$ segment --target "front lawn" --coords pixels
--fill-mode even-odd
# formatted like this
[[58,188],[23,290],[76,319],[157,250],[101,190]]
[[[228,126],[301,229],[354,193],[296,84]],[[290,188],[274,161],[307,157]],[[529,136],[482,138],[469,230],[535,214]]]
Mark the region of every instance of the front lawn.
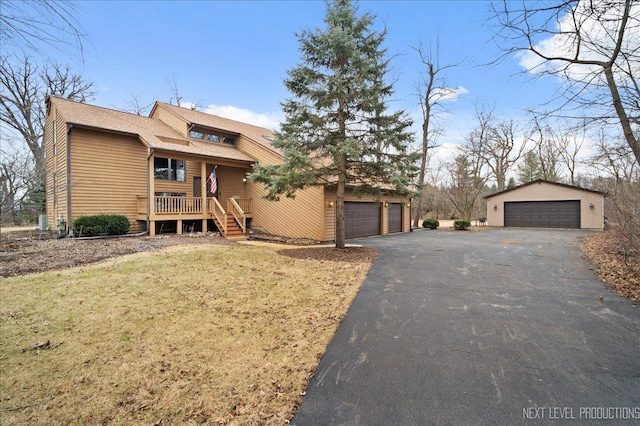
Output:
[[23,424],[182,424],[186,423],[255,424],[283,424],[294,412],[324,350],[369,269],[369,262],[351,263],[290,258],[264,247],[213,246],[179,246],[113,259],[99,265],[4,279],[0,288],[0,423],[4,425]]

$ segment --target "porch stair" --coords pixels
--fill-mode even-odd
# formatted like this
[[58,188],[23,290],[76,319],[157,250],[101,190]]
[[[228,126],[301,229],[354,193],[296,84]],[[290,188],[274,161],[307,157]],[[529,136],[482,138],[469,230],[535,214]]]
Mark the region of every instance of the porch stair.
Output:
[[216,217],[212,215],[212,218],[223,236],[228,240],[233,241],[245,241],[248,239],[240,227],[237,223],[232,215],[226,215],[226,233],[224,232],[224,228]]

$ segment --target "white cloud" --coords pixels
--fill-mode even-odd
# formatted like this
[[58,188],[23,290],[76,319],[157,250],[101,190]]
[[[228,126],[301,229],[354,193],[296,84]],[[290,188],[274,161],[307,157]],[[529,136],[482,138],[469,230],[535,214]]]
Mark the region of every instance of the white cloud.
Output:
[[240,108],[230,105],[218,106],[220,105],[210,104],[202,111],[204,112],[226,118],[235,120],[241,122],[258,126],[275,130],[280,129],[281,113],[257,113],[246,109]]
[[457,101],[461,96],[469,93],[469,90],[462,86],[458,86],[457,88],[443,88],[436,90],[433,96],[436,99],[444,101]]
[[[600,0],[590,1],[583,1],[578,3],[575,14],[568,13],[559,20],[552,36],[537,42],[534,46],[535,50],[547,57],[555,57],[572,58],[576,53],[577,44],[575,39],[576,27],[578,27],[582,42],[580,46],[579,60],[608,60],[608,54],[613,48],[621,14],[621,2],[612,3]],[[563,61],[547,61],[528,49],[515,55],[519,60],[519,65],[532,74],[538,74],[547,71],[555,72],[561,70],[567,63]],[[640,26],[628,24],[622,51],[631,52],[637,51],[640,46]],[[575,80],[583,80],[600,67],[573,64],[565,70],[564,75]],[[631,6],[631,17],[640,17],[640,2]],[[640,64],[636,63],[635,72],[640,74]],[[588,13],[587,9],[596,8],[597,13]]]

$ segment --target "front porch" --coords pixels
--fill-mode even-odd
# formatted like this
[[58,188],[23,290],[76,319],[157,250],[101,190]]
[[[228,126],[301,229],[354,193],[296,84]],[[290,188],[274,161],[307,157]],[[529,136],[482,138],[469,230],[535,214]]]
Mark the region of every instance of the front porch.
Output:
[[202,232],[208,232],[207,223],[209,219],[213,220],[221,234],[227,239],[246,239],[247,227],[247,219],[253,218],[252,200],[248,198],[228,198],[224,208],[217,198],[211,197],[165,196],[154,196],[149,204],[147,196],[137,196],[137,220],[149,221],[149,235],[155,235],[155,222],[172,221],[177,221],[176,232],[182,235],[183,221],[193,221],[202,220]]

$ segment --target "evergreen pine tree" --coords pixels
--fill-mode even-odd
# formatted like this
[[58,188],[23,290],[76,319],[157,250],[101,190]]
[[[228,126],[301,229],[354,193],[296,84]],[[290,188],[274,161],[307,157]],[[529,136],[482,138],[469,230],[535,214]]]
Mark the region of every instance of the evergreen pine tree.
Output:
[[337,0],[327,4],[324,29],[307,30],[298,35],[302,57],[300,65],[288,71],[285,84],[291,95],[283,104],[285,120],[273,143],[284,154],[284,163],[280,165],[257,165],[251,179],[266,186],[268,199],[277,200],[282,195],[294,198],[296,190],[315,185],[335,185],[337,194],[336,203],[336,247],[345,248],[344,196],[346,187],[353,188],[355,194],[379,194],[390,185],[400,194],[408,194],[410,182],[416,171],[416,154],[410,153],[408,147],[413,136],[408,129],[412,123],[403,111],[389,112],[387,100],[393,92],[392,84],[386,83],[389,61],[382,46],[387,31],[377,32],[372,29],[374,17],[368,13],[359,17],[357,7],[349,0]]
[[535,180],[542,178],[541,162],[538,156],[535,151],[528,151],[525,155],[521,164],[519,164],[517,168],[518,172],[518,178],[521,184],[528,183]]

